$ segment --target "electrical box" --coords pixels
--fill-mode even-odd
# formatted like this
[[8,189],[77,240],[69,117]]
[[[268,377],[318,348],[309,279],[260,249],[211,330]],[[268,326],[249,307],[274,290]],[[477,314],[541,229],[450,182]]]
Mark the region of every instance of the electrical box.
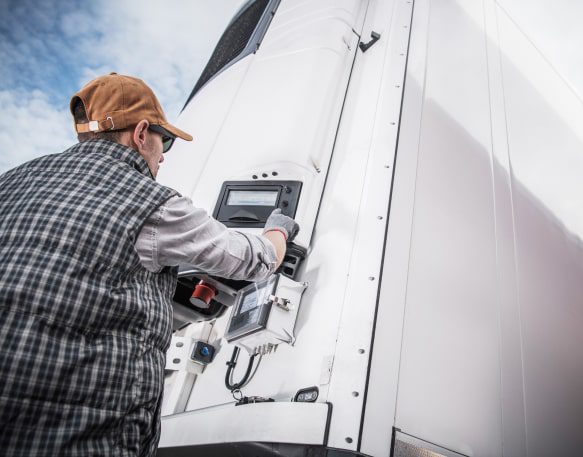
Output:
[[265,280],[251,284],[238,292],[232,310],[225,335],[225,339],[229,342],[246,349],[251,354],[255,354],[269,352],[274,347],[283,342],[293,345],[294,339],[294,329],[301,297],[308,284],[294,281],[280,274],[276,274]]

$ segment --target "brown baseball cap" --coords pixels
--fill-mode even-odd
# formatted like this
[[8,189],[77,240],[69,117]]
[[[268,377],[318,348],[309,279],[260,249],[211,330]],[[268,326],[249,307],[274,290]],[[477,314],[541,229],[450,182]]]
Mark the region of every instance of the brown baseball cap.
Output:
[[182,138],[187,141],[191,141],[193,137],[187,133],[168,123],[161,106],[153,91],[140,79],[115,73],[110,74],[93,79],[71,98],[70,107],[72,115],[78,97],[84,105],[89,123],[75,124],[76,133],[99,132],[124,129],[137,124],[144,119],[153,125],[157,125],[167,132],[169,136]]

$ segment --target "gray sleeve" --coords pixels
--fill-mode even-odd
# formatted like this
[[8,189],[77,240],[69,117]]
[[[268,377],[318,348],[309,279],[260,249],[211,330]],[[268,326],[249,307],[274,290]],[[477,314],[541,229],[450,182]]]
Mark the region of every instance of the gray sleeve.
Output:
[[150,271],[159,271],[162,267],[183,264],[189,264],[209,274],[235,279],[260,280],[274,273],[277,261],[275,249],[272,243],[264,237],[230,230],[221,223],[211,217],[202,209],[194,207],[190,199],[186,197],[172,197],[149,217],[138,236],[135,246],[143,265]]

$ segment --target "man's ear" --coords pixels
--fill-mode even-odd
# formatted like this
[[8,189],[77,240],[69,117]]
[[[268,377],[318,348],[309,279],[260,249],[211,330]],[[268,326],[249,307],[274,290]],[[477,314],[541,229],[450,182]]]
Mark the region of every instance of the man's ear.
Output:
[[142,120],[134,127],[132,134],[132,140],[135,145],[138,152],[142,151],[145,145],[146,141],[147,131],[149,127],[149,122],[146,120]]

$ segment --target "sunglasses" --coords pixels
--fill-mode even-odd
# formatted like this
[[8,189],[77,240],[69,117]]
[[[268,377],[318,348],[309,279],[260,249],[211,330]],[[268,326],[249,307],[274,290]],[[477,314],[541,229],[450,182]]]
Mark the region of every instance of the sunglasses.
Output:
[[165,153],[171,148],[176,138],[176,137],[171,135],[168,131],[161,127],[157,125],[149,125],[149,129],[154,132],[160,134],[162,138],[163,150],[162,152]]

